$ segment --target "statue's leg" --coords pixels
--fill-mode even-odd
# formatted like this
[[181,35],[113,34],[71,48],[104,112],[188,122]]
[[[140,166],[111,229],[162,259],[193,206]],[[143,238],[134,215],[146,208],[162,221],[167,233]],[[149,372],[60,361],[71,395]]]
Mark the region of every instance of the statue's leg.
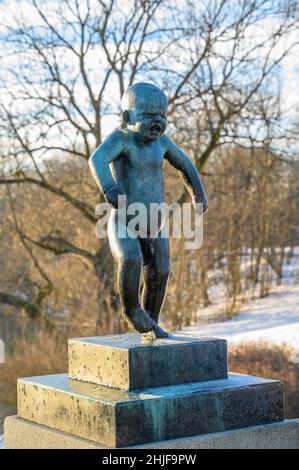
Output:
[[164,337],[168,334],[162,330],[150,317],[142,308],[139,301],[139,295],[140,281],[143,258],[140,243],[138,238],[133,238],[129,236],[124,237],[120,237],[118,231],[118,221],[117,214],[115,211],[112,215],[109,221],[108,232],[109,240],[112,253],[118,264],[118,274],[117,278],[119,291],[123,314],[127,321],[132,324],[135,329],[141,333],[154,332],[154,336],[159,337]]
[[142,293],[142,303],[143,307],[149,314],[152,319],[158,324],[159,317],[165,298],[170,269],[169,252],[169,243],[168,238],[158,238],[158,237],[153,240],[154,252],[153,256],[145,260],[145,264],[143,268],[143,277],[144,281]]

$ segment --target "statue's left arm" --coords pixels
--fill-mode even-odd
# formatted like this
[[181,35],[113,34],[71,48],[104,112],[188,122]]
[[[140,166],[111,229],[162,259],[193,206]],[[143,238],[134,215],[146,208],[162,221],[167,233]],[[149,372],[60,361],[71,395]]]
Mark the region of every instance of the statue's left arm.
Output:
[[165,157],[173,167],[177,169],[194,203],[203,203],[203,213],[207,210],[208,206],[208,202],[207,197],[200,178],[198,171],[193,163],[181,149],[179,149],[171,139],[165,135],[163,136],[164,142],[166,146],[166,150]]

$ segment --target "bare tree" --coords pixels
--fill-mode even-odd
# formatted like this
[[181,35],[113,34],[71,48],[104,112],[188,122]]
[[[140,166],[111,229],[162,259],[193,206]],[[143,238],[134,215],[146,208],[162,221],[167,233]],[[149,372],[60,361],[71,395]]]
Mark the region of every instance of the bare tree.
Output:
[[[195,2],[187,0],[183,5],[171,0],[137,0],[124,4],[117,0],[58,0],[49,0],[41,3],[36,0],[22,0],[26,10],[19,9],[12,13],[7,1],[2,4],[4,22],[1,26],[1,39],[5,48],[1,58],[3,74],[0,83],[2,96],[1,111],[3,120],[0,126],[2,149],[2,169],[0,184],[15,185],[21,190],[23,185],[33,185],[51,194],[79,212],[90,225],[96,222],[94,208],[98,193],[89,176],[88,169],[72,186],[52,177],[53,169],[49,158],[57,158],[86,163],[94,148],[101,142],[109,121],[122,125],[118,117],[120,98],[125,88],[138,78],[154,80],[167,89],[170,105],[170,129],[177,140],[184,140],[198,167],[202,169],[215,150],[223,144],[246,142],[264,143],[264,132],[256,133],[255,120],[275,119],[274,113],[260,103],[267,103],[266,84],[272,83],[281,62],[295,45],[295,40],[282,47],[285,37],[296,27],[298,5],[296,0],[274,1],[254,0]],[[50,232],[37,239],[20,230],[21,225],[16,219],[22,239],[29,246],[36,247],[34,256],[38,257],[39,249],[48,250],[57,255],[74,255],[82,257],[90,263],[99,281],[98,299],[99,303],[98,331],[112,331],[115,323],[113,316],[118,307],[118,301],[110,268],[112,262],[107,242],[102,242],[93,250],[76,245],[68,233],[60,230],[58,219]]]

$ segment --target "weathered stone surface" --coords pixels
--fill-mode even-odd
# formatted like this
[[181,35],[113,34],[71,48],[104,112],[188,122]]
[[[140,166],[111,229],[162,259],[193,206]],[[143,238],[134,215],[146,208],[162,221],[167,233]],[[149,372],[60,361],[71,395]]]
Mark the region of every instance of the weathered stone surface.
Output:
[[10,416],[5,419],[4,426],[4,443],[5,449],[108,449],[109,447],[92,442],[82,438],[35,423],[26,420],[17,416]]
[[[299,449],[299,419],[285,420],[280,422],[228,431],[194,436],[185,438],[163,441],[135,446],[133,448],[164,449]],[[11,416],[5,420],[5,448],[10,449],[107,449],[107,447],[90,441],[25,420],[16,416]]]
[[174,336],[168,339],[142,340],[141,334],[128,334],[101,337],[83,338],[69,340],[69,374],[71,378],[83,381],[126,390],[130,390],[191,382],[213,380],[227,378],[227,342],[221,339],[199,338],[190,338]]
[[192,383],[128,392],[71,380],[64,373],[60,375],[18,379],[18,414],[22,418],[111,447],[122,447],[163,440],[221,431],[268,423],[282,420],[284,416],[283,411],[282,384],[277,381],[236,374],[230,374],[228,379],[205,382]]

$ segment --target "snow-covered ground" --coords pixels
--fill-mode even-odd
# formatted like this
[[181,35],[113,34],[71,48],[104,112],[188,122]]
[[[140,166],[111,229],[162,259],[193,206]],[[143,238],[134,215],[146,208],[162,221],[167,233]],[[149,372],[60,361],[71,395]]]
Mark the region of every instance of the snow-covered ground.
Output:
[[[194,326],[184,328],[180,333],[187,335],[217,337],[221,337],[226,339],[231,343],[237,343],[251,341],[266,341],[278,344],[287,344],[299,350],[299,247],[295,251],[294,256],[289,263],[285,263],[283,269],[283,279],[281,285],[273,287],[270,294],[266,297],[252,300],[245,306],[242,312],[230,319],[223,321],[211,321],[215,307],[213,305],[204,309],[204,317]],[[299,362],[299,351],[297,357],[293,359]]]

